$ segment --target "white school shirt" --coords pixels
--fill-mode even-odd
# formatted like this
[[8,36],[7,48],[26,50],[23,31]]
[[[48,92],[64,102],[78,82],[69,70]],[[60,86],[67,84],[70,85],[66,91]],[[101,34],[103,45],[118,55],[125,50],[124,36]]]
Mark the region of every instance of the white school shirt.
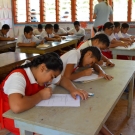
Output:
[[44,30],[40,35],[39,39],[45,39],[46,37],[53,38],[55,36],[52,32],[52,34],[47,34],[46,30],[45,32]]
[[90,46],[92,46],[91,40],[88,40],[84,42],[78,49],[79,50],[85,49],[86,48]]
[[122,33],[123,37],[125,38],[129,38],[133,35],[131,35],[127,33],[123,34],[125,33]]
[[81,36],[85,36],[85,30],[84,29],[80,27],[79,31],[75,31],[77,30],[74,28],[68,31],[69,33],[73,33],[74,35]]
[[17,45],[19,43],[27,43],[36,42],[36,44],[40,44],[41,40],[40,41],[37,37],[36,38],[33,34],[31,39],[27,39],[24,34],[20,36],[19,37],[17,41]]
[[62,34],[66,34],[67,33],[63,28],[59,28],[58,32],[53,31],[55,32],[53,33],[57,35]]
[[120,30],[119,32],[114,34],[116,39],[119,40],[120,38],[124,38]]
[[7,35],[3,35],[2,31],[0,29],[0,37],[7,37]]
[[42,29],[41,33],[38,29],[34,29],[33,32],[34,35],[39,35],[44,31],[46,30]]
[[61,56],[61,59],[63,63],[63,67],[62,76],[64,74],[65,70],[67,64],[75,64],[74,67],[75,68],[78,66],[81,56],[80,50],[78,50],[74,49],[70,51]]
[[[3,88],[4,89],[4,93],[8,95],[15,93],[18,93],[23,95],[24,97],[25,93],[26,83],[27,83],[25,79],[25,78],[22,73],[18,72],[14,72],[16,73],[11,74],[6,81]],[[31,84],[37,83],[32,73],[30,68],[24,68],[25,71],[29,79]],[[51,84],[55,84],[60,81],[61,77],[61,75],[57,76],[59,77],[54,78],[52,82],[51,83]],[[25,64],[31,61],[27,60],[22,64]]]

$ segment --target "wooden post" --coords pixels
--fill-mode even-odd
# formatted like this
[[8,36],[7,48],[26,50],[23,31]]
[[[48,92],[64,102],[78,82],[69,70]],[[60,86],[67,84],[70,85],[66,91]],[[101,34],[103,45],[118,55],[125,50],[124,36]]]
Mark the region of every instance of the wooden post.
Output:
[[71,13],[72,17],[72,22],[76,21],[76,0],[71,0],[71,11],[72,15]]
[[128,9],[127,13],[128,11],[127,16],[127,21],[130,22],[131,22],[131,18],[132,10],[132,0],[128,0]]
[[56,22],[59,22],[59,0],[55,0],[56,13]]

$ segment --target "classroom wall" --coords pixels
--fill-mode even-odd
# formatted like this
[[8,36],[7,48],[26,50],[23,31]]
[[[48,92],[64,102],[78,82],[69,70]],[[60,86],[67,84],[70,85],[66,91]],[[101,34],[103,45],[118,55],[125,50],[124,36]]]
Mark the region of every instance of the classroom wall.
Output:
[[14,37],[13,23],[12,16],[12,5],[11,7],[12,3],[11,5],[11,0],[0,0],[0,30],[3,24],[8,24],[10,27],[11,28],[8,34],[8,36],[13,37]]

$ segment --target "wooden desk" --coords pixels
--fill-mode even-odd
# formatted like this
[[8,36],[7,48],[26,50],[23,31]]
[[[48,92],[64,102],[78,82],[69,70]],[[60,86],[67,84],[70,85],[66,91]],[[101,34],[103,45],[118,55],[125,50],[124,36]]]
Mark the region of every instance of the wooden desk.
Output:
[[36,56],[39,54],[32,54],[20,53],[10,52],[6,52],[8,53],[4,53],[0,54],[0,81],[2,81],[2,80],[7,74],[8,73],[14,68],[18,65],[20,65],[27,59],[31,60]]
[[79,40],[75,39],[70,41],[63,40],[60,42],[48,42],[46,43],[50,45],[50,46],[46,48],[42,48],[30,47],[19,47],[20,51],[20,52],[31,53],[31,54],[34,53],[40,54],[44,54],[48,52],[54,52],[55,51],[63,48],[71,45],[75,45],[76,48],[77,42]]
[[3,52],[5,52],[9,51],[10,48],[14,48],[15,50],[16,42],[18,40],[13,40],[15,41],[0,41],[0,53]]
[[[119,100],[125,89],[128,85],[129,84],[128,108],[127,114],[130,118],[131,113],[133,94],[134,80],[135,62],[131,61],[116,60],[112,60],[116,65],[115,67],[111,68],[107,68],[105,69],[106,73],[110,74],[114,76],[114,78],[112,81],[108,81],[104,79],[102,79],[92,82],[84,84],[75,83],[76,86],[80,88],[85,89],[86,91],[95,93],[95,96],[90,98],[89,99],[85,101],[81,101],[81,106],[79,107],[74,108],[70,107],[35,107],[29,110],[19,114],[15,114],[11,111],[6,112],[3,116],[6,117],[10,118],[15,119],[15,123],[16,127],[20,128],[21,132],[21,135],[25,135],[25,130],[45,135],[97,135],[101,128],[108,118],[115,106]],[[67,91],[60,87],[56,87],[56,89],[53,93],[67,93]],[[133,67],[131,66],[127,66],[129,65],[133,65]]]
[[123,55],[130,56],[130,60],[132,60],[132,57],[135,56],[135,50],[127,50],[119,49],[111,48],[110,50],[112,51],[113,59],[117,59],[117,55]]

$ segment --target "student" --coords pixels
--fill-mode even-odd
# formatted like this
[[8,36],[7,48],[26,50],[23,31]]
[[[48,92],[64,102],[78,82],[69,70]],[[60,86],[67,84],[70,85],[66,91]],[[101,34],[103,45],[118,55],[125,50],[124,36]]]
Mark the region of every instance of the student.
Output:
[[130,44],[132,44],[132,40],[129,38],[124,37],[121,32],[120,29],[121,29],[121,25],[120,22],[114,22],[114,27],[115,25],[114,30],[114,34],[117,40],[120,40],[126,42]]
[[45,32],[44,30],[40,35],[40,38],[43,39],[45,39],[45,41],[61,41],[61,37],[57,35],[54,35],[53,32],[53,25],[51,24],[46,24],[45,28]]
[[58,24],[54,24],[54,34],[61,36],[67,36],[68,34],[67,33],[63,28],[59,27],[59,25]]
[[122,36],[125,38],[132,38],[130,39],[134,40],[135,36],[133,36],[127,33],[129,29],[129,24],[125,23],[122,23],[121,30]]
[[[86,41],[82,44],[79,46],[78,47],[79,50],[81,50],[87,47],[91,46],[95,46],[99,48],[100,50],[104,50],[108,48],[110,44],[110,41],[107,35],[105,34],[101,34],[103,33],[99,34],[96,35],[92,38]],[[102,59],[105,63],[106,61],[106,65],[109,66],[113,67],[115,64],[105,56],[102,54],[101,53],[102,57]],[[102,61],[101,63],[103,64]]]
[[19,113],[23,112],[32,108],[42,100],[44,100],[49,99],[52,95],[52,89],[49,87],[45,87],[45,84],[55,84],[60,85],[69,91],[71,95],[75,100],[77,95],[79,95],[83,100],[87,99],[88,95],[88,93],[83,90],[78,89],[72,84],[70,80],[60,75],[63,69],[63,65],[62,61],[57,54],[53,52],[54,53],[47,53],[43,55],[41,55],[32,60],[31,62],[27,60],[25,63],[14,70],[5,78],[1,85],[0,94],[0,114],[2,119],[0,119],[2,123],[3,127],[4,127],[16,135],[19,135],[19,130],[14,126],[14,122],[12,119],[4,118],[3,119],[2,114],[10,109],[15,113]]
[[39,44],[44,42],[38,39],[38,38],[33,35],[33,28],[30,26],[25,26],[24,30],[24,34],[23,34],[20,36],[19,37],[17,41],[17,47],[26,46],[37,46],[35,45]]
[[2,29],[0,31],[0,41],[11,41],[16,39],[14,38],[7,37],[7,33],[9,32],[10,28],[8,24],[4,24],[2,27]]
[[85,30],[84,29],[80,27],[80,23],[77,21],[75,21],[74,24],[74,28],[68,31],[69,36],[70,34],[73,35],[81,36],[85,36]]
[[[99,65],[95,64],[96,62],[100,61],[101,57],[101,53],[99,49],[97,47],[91,46],[92,47],[88,47],[80,51],[81,50],[77,50],[75,49],[70,51],[61,56],[61,58],[63,62],[64,68],[62,72],[63,75],[71,80],[74,80],[79,78],[83,76],[88,76],[92,74],[93,72],[93,67],[94,69],[94,70],[98,72],[99,76],[102,76],[107,79],[110,80],[112,79],[112,77],[105,74],[105,73]],[[81,67],[91,67],[89,68],[84,70],[80,72],[74,73],[74,71],[78,66]]]
[[115,37],[113,32],[115,31],[113,31],[114,27],[113,23],[109,22],[106,22],[103,27],[100,27],[98,31],[99,31],[101,32],[97,32],[96,35],[100,33],[104,33],[109,37],[111,44],[110,43],[110,48],[115,48],[113,47],[121,46],[128,47],[129,44],[122,41],[117,40]]
[[33,34],[36,35],[40,35],[42,31],[44,31],[42,24],[38,24],[38,28],[33,30]]

